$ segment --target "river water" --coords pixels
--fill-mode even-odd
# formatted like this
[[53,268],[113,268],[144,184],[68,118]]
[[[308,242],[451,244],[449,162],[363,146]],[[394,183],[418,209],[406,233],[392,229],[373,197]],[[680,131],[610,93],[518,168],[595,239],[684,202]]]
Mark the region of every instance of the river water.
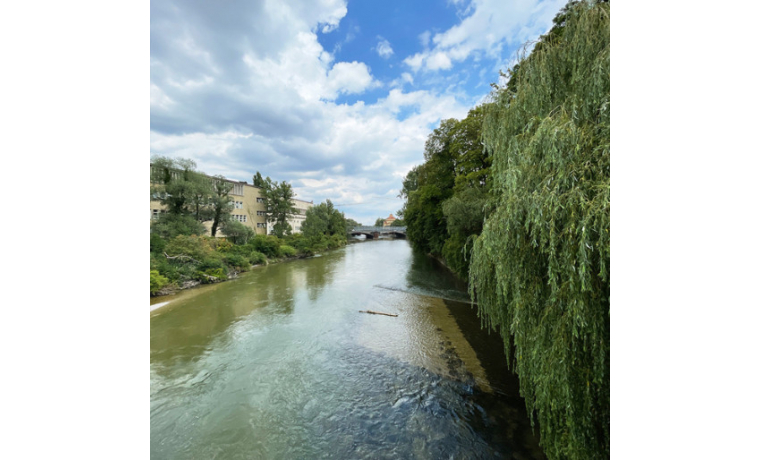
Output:
[[[151,459],[315,459],[320,458],[385,459],[545,458],[530,425],[514,376],[507,371],[502,343],[497,334],[482,331],[474,308],[469,305],[465,286],[432,259],[412,251],[406,240],[380,240],[358,243],[316,257],[256,268],[239,279],[186,291],[175,296],[152,299],[152,305],[166,304],[151,311]],[[399,315],[393,317],[360,313],[364,309]]]

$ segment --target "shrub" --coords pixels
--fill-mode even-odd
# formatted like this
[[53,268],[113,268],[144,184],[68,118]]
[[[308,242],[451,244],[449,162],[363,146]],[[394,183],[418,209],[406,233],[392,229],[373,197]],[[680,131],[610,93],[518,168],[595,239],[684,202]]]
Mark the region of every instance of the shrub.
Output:
[[334,234],[328,238],[327,244],[328,248],[332,249],[341,247],[346,244],[346,238],[344,234]]
[[237,254],[225,254],[223,260],[226,264],[239,270],[240,271],[245,271],[250,268],[250,264],[248,260],[245,256]]
[[248,259],[252,265],[256,265],[265,263],[267,259],[265,255],[262,253],[254,250],[253,252],[252,250],[248,258]]
[[230,242],[225,239],[219,238],[214,241],[214,247],[216,251],[223,253],[228,253],[232,251],[235,246]]
[[165,277],[160,275],[157,270],[150,270],[150,290],[151,296],[157,292],[166,285],[170,281]]
[[165,248],[166,253],[170,256],[186,256],[179,258],[183,261],[189,261],[186,257],[193,259],[198,262],[201,262],[215,253],[208,238],[193,235],[189,236],[184,235],[180,235],[169,241]]
[[197,271],[194,278],[200,281],[204,284],[212,283],[218,281],[225,280],[226,276],[225,272],[223,268],[212,268],[201,271]]
[[288,257],[295,257],[297,254],[297,250],[291,246],[287,245],[282,245],[281,247],[280,245],[280,250],[283,256]]
[[247,243],[255,250],[262,253],[269,258],[276,258],[281,256],[280,249],[280,241],[276,236],[270,235],[257,235]]

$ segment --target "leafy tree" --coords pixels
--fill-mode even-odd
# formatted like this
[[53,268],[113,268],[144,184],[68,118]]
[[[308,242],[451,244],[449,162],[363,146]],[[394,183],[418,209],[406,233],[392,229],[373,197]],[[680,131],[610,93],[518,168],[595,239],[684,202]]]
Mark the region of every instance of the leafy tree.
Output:
[[235,244],[240,245],[244,245],[255,236],[254,230],[247,226],[235,220],[229,219],[221,221],[221,228],[225,236]]
[[482,138],[492,153],[492,213],[488,216],[481,235],[475,240],[469,276],[471,295],[477,299],[479,314],[489,326],[500,331],[517,375],[529,414],[537,414],[543,447],[549,458],[592,459],[609,458],[610,292],[610,4],[595,2],[572,2],[555,19],[555,26],[516,69],[514,89],[504,88],[494,94],[494,103],[486,110]]
[[266,182],[259,171],[258,173],[258,170],[253,178],[253,185],[257,187],[263,188],[266,186]]
[[229,195],[233,188],[233,184],[229,182],[222,175],[217,175],[211,182],[212,193],[208,201],[209,206],[212,213],[213,222],[211,229],[211,236],[215,237],[219,226],[230,220],[231,212],[234,207]]
[[292,202],[295,195],[290,184],[284,181],[280,183],[273,181],[268,177],[262,180],[259,172],[254,177],[254,186],[258,183],[261,188],[261,196],[264,200],[267,216],[267,221],[273,224],[273,234],[279,238],[291,234],[292,228],[287,221],[288,218],[296,214],[297,211]]
[[362,224],[352,219],[346,218],[346,231],[348,231],[352,229],[353,228],[362,226]]
[[176,215],[194,213],[197,220],[201,220],[200,209],[209,191],[208,179],[201,173],[197,171],[195,162],[188,159],[173,159],[165,157],[152,157],[151,162],[151,198],[156,199],[163,205],[167,207],[167,212]]
[[382,218],[377,218],[375,222],[374,226],[379,227],[383,226],[385,219],[381,217]]
[[342,212],[334,208],[332,202],[328,199],[325,203],[321,203],[310,208],[306,212],[306,217],[301,227],[303,235],[308,238],[338,235],[346,239],[346,220]]
[[397,219],[392,222],[391,227],[404,227],[406,224],[404,220],[402,219]]

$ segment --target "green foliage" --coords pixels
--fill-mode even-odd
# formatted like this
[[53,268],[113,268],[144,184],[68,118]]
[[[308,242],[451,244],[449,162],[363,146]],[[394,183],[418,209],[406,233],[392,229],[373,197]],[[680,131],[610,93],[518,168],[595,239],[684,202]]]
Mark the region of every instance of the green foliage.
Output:
[[250,268],[250,264],[249,259],[242,255],[233,253],[229,253],[224,255],[223,259],[224,263],[231,267],[235,268],[238,271],[246,271]]
[[443,120],[438,128],[431,133],[425,145],[425,163],[412,169],[404,179],[400,196],[406,199],[404,206],[399,212],[404,217],[404,221],[396,221],[394,225],[407,226],[407,237],[415,248],[436,255],[442,255],[450,267],[461,276],[466,277],[468,265],[464,245],[470,236],[479,233],[484,217],[490,161],[481,144],[481,130],[485,107],[481,106],[470,111],[465,119],[458,121],[454,119]]
[[225,180],[223,176],[217,174],[211,182],[211,193],[209,194],[208,203],[212,216],[211,237],[216,236],[217,228],[231,220],[230,216],[233,208],[233,204],[229,195],[233,188],[233,184]]
[[158,219],[151,221],[150,229],[151,235],[155,235],[164,240],[169,240],[179,235],[203,235],[206,230],[202,223],[196,220],[194,216],[186,214],[179,214],[161,213]]
[[374,226],[378,227],[382,227],[385,219],[381,217],[382,218],[377,218],[374,224]]
[[221,229],[225,236],[235,244],[238,245],[245,245],[249,241],[256,236],[255,231],[249,227],[235,220],[230,219],[223,221]]
[[186,260],[193,259],[197,263],[203,262],[203,260],[212,256],[214,252],[212,245],[213,240],[206,237],[194,235],[189,236],[183,235],[179,235],[167,243],[165,250],[168,256]]
[[362,226],[362,224],[352,219],[346,218],[346,230],[347,232],[351,229],[353,228]]
[[160,275],[157,270],[150,270],[150,291],[151,295],[155,294],[158,291],[164,287],[170,281],[165,277]]
[[285,257],[294,257],[297,255],[297,251],[294,247],[287,245],[282,245],[281,247],[280,245],[280,250],[281,254]]
[[312,238],[322,236],[327,236],[340,235],[345,241],[346,237],[346,220],[343,213],[334,208],[332,202],[328,199],[325,203],[321,203],[310,208],[306,212],[306,217],[301,226],[302,233],[307,238]]
[[256,235],[246,244],[254,250],[262,253],[269,258],[277,258],[281,256],[280,247],[280,239],[272,235]]
[[253,179],[254,185],[261,187],[260,196],[264,200],[264,204],[267,214],[267,222],[274,224],[272,228],[273,234],[279,238],[291,234],[292,229],[287,219],[297,213],[296,209],[293,205],[292,200],[295,196],[293,191],[291,185],[284,181],[280,183],[273,181],[268,177],[262,180],[261,175],[258,171]]
[[609,3],[573,2],[558,15],[554,28],[516,70],[514,86],[498,90],[486,112],[482,140],[493,153],[493,209],[474,245],[469,279],[471,295],[477,298],[479,312],[487,325],[500,331],[520,380],[520,387],[530,414],[537,413],[544,450],[550,458],[590,459],[609,458],[609,409],[610,209],[610,12]]
[[204,270],[200,270],[196,272],[195,278],[202,283],[205,284],[226,280],[227,277],[224,268],[209,268]]
[[251,251],[248,257],[249,262],[253,265],[264,264],[266,263],[267,259],[267,257],[262,253],[255,250]]
[[196,220],[203,220],[201,214],[201,208],[205,207],[206,201],[211,192],[210,183],[207,177],[196,170],[196,165],[194,161],[180,158],[176,159],[165,157],[152,157],[151,162],[151,198],[159,200],[161,204],[166,206],[169,214],[179,215],[192,214]]
[[406,226],[406,222],[402,219],[397,219],[392,222],[391,227],[402,227]]

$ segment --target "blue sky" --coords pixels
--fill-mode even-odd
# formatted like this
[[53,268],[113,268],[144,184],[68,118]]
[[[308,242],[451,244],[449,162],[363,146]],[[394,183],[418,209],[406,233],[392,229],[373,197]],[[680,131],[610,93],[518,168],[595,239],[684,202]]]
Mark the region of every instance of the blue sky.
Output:
[[275,180],[291,182],[299,198],[319,202],[330,199],[349,217],[366,224],[400,209],[402,202],[396,197],[404,176],[414,165],[422,163],[425,139],[443,118],[462,118],[490,93],[490,83],[498,81],[499,70],[507,70],[525,45],[547,31],[565,0],[532,1],[460,0],[443,1],[291,0],[212,3],[199,0],[152,0],[151,5],[151,119],[150,154],[194,159],[201,171],[250,182],[256,171]]

